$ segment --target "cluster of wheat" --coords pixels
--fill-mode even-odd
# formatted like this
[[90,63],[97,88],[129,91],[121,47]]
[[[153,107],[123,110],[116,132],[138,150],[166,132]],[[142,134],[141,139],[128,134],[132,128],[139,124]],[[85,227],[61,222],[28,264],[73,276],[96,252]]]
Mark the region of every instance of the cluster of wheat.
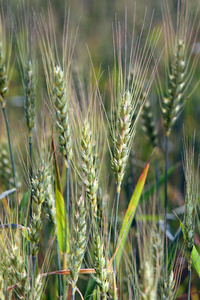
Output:
[[[82,74],[74,74],[76,39],[69,38],[69,19],[65,20],[61,48],[55,30],[53,12],[50,6],[46,18],[45,14],[31,14],[23,1],[19,7],[18,18],[11,14],[7,16],[14,28],[6,26],[3,4],[0,19],[0,101],[7,139],[3,133],[0,142],[0,299],[73,299],[80,297],[84,299],[174,299],[187,291],[187,299],[191,298],[192,271],[194,267],[200,277],[200,260],[194,237],[198,222],[198,165],[195,169],[194,141],[184,140],[185,208],[182,212],[183,222],[174,216],[178,229],[174,235],[169,219],[168,180],[170,173],[168,158],[168,147],[169,137],[192,88],[191,82],[198,62],[199,54],[193,54],[199,27],[198,10],[194,17],[194,21],[190,24],[189,1],[178,0],[177,11],[177,24],[174,28],[167,0],[162,0],[163,28],[166,45],[159,55],[157,47],[162,32],[162,28],[152,28],[152,19],[148,30],[145,29],[145,18],[138,40],[132,33],[132,40],[128,40],[126,19],[124,33],[121,24],[117,21],[113,33],[114,55],[114,66],[109,73],[108,85],[105,80],[105,98],[100,87],[101,72],[96,72],[92,63],[86,80],[81,80]],[[15,54],[11,52],[13,45],[17,48],[16,55],[24,90],[24,112],[28,133],[26,140],[28,151],[15,149],[7,117],[7,98],[9,83],[11,77],[10,66]],[[157,149],[144,168],[138,182],[134,184],[132,172],[137,165],[131,156],[136,156],[135,138],[137,130],[142,120],[142,127],[151,147]],[[162,151],[159,129],[153,115],[153,105],[151,92],[155,82],[161,105],[160,113],[165,137],[165,151]],[[155,178],[149,191],[144,186],[150,163],[155,158],[155,170],[152,165],[151,175]],[[159,64],[162,54],[166,59],[166,67],[165,78],[168,86],[163,87]],[[184,290],[184,284],[181,276],[186,260],[188,264],[188,288]],[[40,99],[44,99],[45,107],[41,117],[45,120],[41,127],[37,107],[41,107]],[[46,84],[39,89],[40,72],[45,79]],[[164,176],[159,175],[162,169],[161,164],[165,164]],[[17,152],[23,171],[16,162]],[[131,185],[131,196],[128,192]],[[143,204],[139,205],[140,197]]]

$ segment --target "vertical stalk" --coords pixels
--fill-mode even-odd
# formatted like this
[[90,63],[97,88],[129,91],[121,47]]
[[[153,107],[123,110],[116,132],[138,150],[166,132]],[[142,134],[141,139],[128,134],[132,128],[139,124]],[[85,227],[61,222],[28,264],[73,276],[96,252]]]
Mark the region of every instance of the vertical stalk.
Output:
[[30,131],[29,133],[29,147],[30,163],[30,175],[31,189],[30,204],[30,221],[32,218],[32,185],[33,169],[33,165],[32,150],[32,135]]
[[[63,298],[62,297],[62,281],[61,274],[58,274],[58,291],[59,299]],[[56,237],[56,249],[57,253],[58,269],[60,272],[61,268],[60,254],[58,242],[57,235]]]
[[[114,227],[114,238],[113,249],[113,253],[114,253],[116,246],[116,240],[117,230],[117,226],[118,212],[119,200],[121,185],[119,182],[116,187],[116,201],[115,212]],[[116,264],[115,259],[114,257],[114,261],[113,264],[114,262],[113,268],[114,266],[114,273],[116,270]]]
[[188,273],[189,271],[188,276],[188,295],[187,300],[190,300],[191,288],[191,270],[192,272],[191,266],[189,270]]
[[67,220],[69,217],[69,173],[70,163],[71,162],[67,161],[66,172],[66,206]]
[[[65,232],[65,248],[67,244],[67,236],[68,226],[67,222],[69,218],[69,174],[70,162],[71,161],[67,160],[66,165],[66,189],[65,206],[66,210],[65,227],[66,231]],[[63,279],[63,299],[65,300],[66,288],[66,277],[64,274]],[[66,248],[65,251],[65,255],[63,256],[64,262],[64,269],[66,269]]]
[[97,287],[97,295],[96,299],[99,300],[100,300],[100,290],[98,284]]
[[165,195],[164,212],[164,256],[165,270],[166,272],[167,260],[167,237],[166,233],[167,229],[167,215],[168,197],[167,193],[168,181],[168,135],[166,135],[165,140]]
[[70,299],[75,300],[75,293],[73,287],[72,290],[72,298]]
[[2,109],[6,125],[7,134],[8,138],[9,147],[11,162],[12,166],[12,170],[13,174],[14,182],[16,190],[18,190],[17,182],[16,177],[15,168],[13,155],[12,150],[11,141],[10,137],[9,126],[6,113],[5,109],[6,108],[2,106]]

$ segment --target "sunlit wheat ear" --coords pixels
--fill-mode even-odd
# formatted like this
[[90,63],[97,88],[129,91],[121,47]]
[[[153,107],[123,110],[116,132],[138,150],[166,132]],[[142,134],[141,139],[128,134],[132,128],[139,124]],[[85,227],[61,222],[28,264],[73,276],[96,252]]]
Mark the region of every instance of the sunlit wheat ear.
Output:
[[66,84],[63,72],[59,66],[58,66],[54,68],[54,102],[56,113],[56,120],[59,139],[59,146],[61,154],[63,155],[66,161],[70,161],[72,154],[71,130],[69,121],[68,102],[69,101],[67,91]]
[[46,195],[46,191],[48,187],[47,181],[48,175],[48,169],[47,169],[43,166],[38,172],[36,176],[32,179],[32,188],[33,200],[35,204],[35,209],[33,209],[33,215],[31,220],[29,236],[30,240],[32,244],[31,246],[31,250],[32,256],[36,256],[38,253],[39,249],[38,244],[40,240],[40,232],[42,227],[42,223],[41,216],[42,205],[45,200]]
[[186,60],[185,43],[183,40],[178,40],[176,48],[175,53],[170,65],[168,77],[168,89],[166,95],[163,100],[162,105],[162,109],[166,134],[168,136],[170,133],[171,129],[177,118],[180,112],[183,107],[185,100],[183,97],[183,93],[185,88],[187,75],[186,70],[186,65],[185,58]]
[[119,186],[119,191],[120,189],[121,183],[123,179],[128,158],[130,150],[130,144],[132,139],[133,131],[131,127],[131,121],[132,105],[131,103],[132,99],[131,95],[129,91],[128,91],[121,97],[119,106],[118,117],[116,127],[116,132],[114,132],[113,141],[113,154],[111,162],[112,168],[114,172],[116,184]]
[[151,144],[153,148],[158,146],[158,133],[153,119],[152,108],[149,99],[146,99],[141,113],[142,127],[142,128]]
[[181,0],[177,1],[177,24],[175,29],[174,27],[167,1],[163,0],[163,17],[164,31],[166,43],[166,61],[167,87],[165,92],[163,95],[162,88],[160,89],[162,99],[161,102],[166,136],[169,136],[173,125],[177,119],[184,106],[186,100],[192,93],[194,89],[192,82],[199,57],[199,53],[195,55],[194,53],[194,49],[198,34],[200,24],[198,16],[199,9],[198,5],[194,17],[190,13],[190,1]]
[[104,245],[103,240],[100,236],[98,232],[96,233],[95,233],[93,242],[94,258],[94,267],[96,272],[96,276],[94,276],[94,278],[96,282],[100,289],[101,295],[104,300],[107,298],[106,295],[109,289],[109,279],[107,267],[108,265],[108,260],[106,257],[106,255],[104,249]]
[[74,223],[73,234],[73,238],[71,242],[70,263],[70,273],[72,288],[73,293],[75,293],[75,288],[78,278],[78,273],[81,267],[81,266],[84,256],[86,248],[87,240],[87,233],[86,214],[85,201],[83,196],[81,196],[77,202],[76,213],[75,212]]
[[191,254],[194,244],[194,239],[195,217],[195,213],[196,207],[198,200],[198,193],[199,177],[198,168],[196,172],[195,173],[194,158],[194,142],[189,141],[185,140],[184,143],[184,170],[186,186],[185,204],[184,223],[184,227],[183,231],[184,235],[184,240],[186,248],[188,264],[188,270],[190,271],[191,270],[192,262],[192,258]]
[[94,149],[94,141],[91,129],[90,128],[90,123],[86,120],[85,120],[82,126],[81,145],[81,159],[82,177],[86,190],[87,197],[90,201],[92,209],[92,213],[96,218],[97,208],[97,198],[98,180],[96,172],[96,168],[95,161],[96,157]]
[[28,60],[26,64],[25,73],[25,79],[24,77],[25,83],[25,113],[27,125],[30,135],[31,133],[35,123],[35,105],[36,103],[35,86],[34,71],[30,60]]

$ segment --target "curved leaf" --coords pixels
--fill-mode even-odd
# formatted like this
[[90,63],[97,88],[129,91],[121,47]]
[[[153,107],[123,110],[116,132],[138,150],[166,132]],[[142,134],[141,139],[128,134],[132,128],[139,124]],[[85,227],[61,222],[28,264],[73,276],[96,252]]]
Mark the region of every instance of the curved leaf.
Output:
[[69,251],[69,230],[66,212],[65,207],[65,205],[63,197],[56,183],[55,189],[56,209],[57,231],[57,235],[60,252],[64,253],[68,253]]
[[120,261],[121,257],[126,241],[128,234],[129,231],[134,217],[140,197],[142,193],[149,167],[150,161],[151,160],[149,160],[142,173],[138,181],[132,196],[122,224],[118,239],[117,247],[115,255],[116,255],[116,265],[118,268]]

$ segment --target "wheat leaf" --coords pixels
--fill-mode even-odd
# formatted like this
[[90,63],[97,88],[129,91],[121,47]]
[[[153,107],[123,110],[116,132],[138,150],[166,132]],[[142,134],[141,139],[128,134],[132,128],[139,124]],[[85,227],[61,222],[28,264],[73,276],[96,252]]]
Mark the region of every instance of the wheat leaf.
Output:
[[121,257],[126,241],[135,213],[139,202],[140,197],[142,193],[149,167],[150,161],[151,160],[149,160],[142,173],[138,181],[132,196],[122,224],[118,239],[116,257],[116,265],[118,268],[120,261]]

